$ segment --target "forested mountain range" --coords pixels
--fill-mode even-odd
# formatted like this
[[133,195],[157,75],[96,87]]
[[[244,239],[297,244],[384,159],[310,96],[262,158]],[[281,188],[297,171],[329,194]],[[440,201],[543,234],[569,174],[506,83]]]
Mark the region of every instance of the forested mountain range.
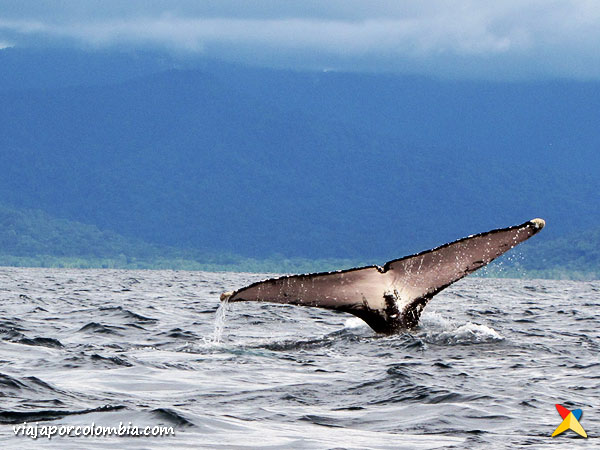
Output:
[[[456,81],[386,74],[288,71],[241,66],[201,59],[183,61],[155,53],[84,52],[76,50],[36,50],[0,49],[0,200],[7,212],[36,223],[32,232],[44,231],[41,222],[75,224],[85,238],[70,243],[82,250],[109,242],[95,257],[164,252],[167,257],[185,254],[192,260],[228,255],[241,261],[294,258],[302,260],[384,261],[481,231],[516,224],[538,216],[547,220],[547,229],[524,247],[524,255],[535,245],[552,255],[552,266],[564,258],[564,267],[598,264],[597,219],[600,215],[599,149],[600,82],[554,80],[529,82]],[[27,256],[70,249],[68,242],[43,248],[21,239],[12,242],[4,228],[1,254]],[[586,256],[581,259],[567,250],[579,236]],[[78,249],[70,256],[84,256]]]

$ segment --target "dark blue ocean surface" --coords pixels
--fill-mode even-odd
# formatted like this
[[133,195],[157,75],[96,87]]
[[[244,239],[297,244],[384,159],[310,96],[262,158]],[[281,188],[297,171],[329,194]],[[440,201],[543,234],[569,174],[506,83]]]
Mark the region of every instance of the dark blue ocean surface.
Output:
[[[585,282],[467,278],[444,291],[429,303],[417,330],[394,336],[378,336],[355,317],[322,310],[270,304],[232,304],[222,321],[216,319],[219,294],[264,277],[255,274],[157,271],[133,271],[0,268],[0,447],[5,448],[30,448],[41,444],[61,448],[315,448],[389,449],[406,448],[589,448],[600,443],[600,282]],[[17,437],[12,429],[26,422],[31,426],[120,426],[172,426],[176,435],[161,437],[106,436],[102,437]],[[590,437],[586,440],[569,431],[557,437],[549,437],[561,421],[554,404],[584,411],[580,422]]]

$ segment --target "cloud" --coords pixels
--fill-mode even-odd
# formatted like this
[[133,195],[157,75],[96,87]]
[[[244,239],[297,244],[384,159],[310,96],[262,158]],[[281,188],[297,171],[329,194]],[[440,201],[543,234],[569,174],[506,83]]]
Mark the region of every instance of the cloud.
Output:
[[140,18],[133,20],[116,20],[83,24],[49,25],[37,21],[19,22],[0,21],[0,27],[26,34],[36,33],[73,38],[99,46],[125,42],[150,43],[183,48],[193,51],[204,48],[204,44],[211,43],[273,47],[292,49],[322,50],[326,52],[351,55],[372,52],[389,52],[409,56],[425,56],[447,52],[459,54],[475,54],[505,52],[518,42],[520,36],[509,33],[496,34],[475,23],[465,29],[458,23],[446,23],[435,21],[373,19],[357,22],[332,21],[299,19],[192,19],[165,16],[158,18]]
[[0,22],[0,40],[6,32],[15,41],[15,36],[64,39],[94,46],[150,46],[272,65],[303,67],[330,67],[351,70],[413,72],[444,76],[460,76],[495,78],[551,77],[600,78],[600,60],[597,50],[600,44],[600,4],[591,0],[482,1],[456,0],[452,2],[437,0],[422,2],[405,1],[277,2],[270,1],[238,2],[226,0],[211,2],[137,2],[127,2],[85,3],[86,7],[75,7],[77,3],[66,1],[62,9],[45,9],[31,4],[31,10],[11,11]]

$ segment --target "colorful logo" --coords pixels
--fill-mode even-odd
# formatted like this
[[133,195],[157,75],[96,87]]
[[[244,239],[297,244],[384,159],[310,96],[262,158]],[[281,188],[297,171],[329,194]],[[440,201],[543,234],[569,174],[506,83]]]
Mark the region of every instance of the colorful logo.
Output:
[[555,404],[556,408],[558,412],[563,419],[561,423],[552,434],[551,436],[554,437],[570,429],[586,439],[587,435],[579,421],[582,415],[582,410],[578,409],[571,411],[559,404]]

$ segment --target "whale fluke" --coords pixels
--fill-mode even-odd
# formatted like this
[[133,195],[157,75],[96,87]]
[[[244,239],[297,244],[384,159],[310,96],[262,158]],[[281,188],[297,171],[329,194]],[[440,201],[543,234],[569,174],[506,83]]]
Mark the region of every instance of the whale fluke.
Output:
[[258,301],[318,307],[350,313],[364,320],[375,332],[391,334],[416,326],[423,308],[432,297],[453,283],[489,263],[507,251],[536,234],[546,225],[544,219],[534,219],[519,225],[469,236],[433,249],[387,262],[382,268],[376,265],[331,272],[285,276],[258,282],[232,292],[223,293],[220,298],[231,302],[244,301]]

